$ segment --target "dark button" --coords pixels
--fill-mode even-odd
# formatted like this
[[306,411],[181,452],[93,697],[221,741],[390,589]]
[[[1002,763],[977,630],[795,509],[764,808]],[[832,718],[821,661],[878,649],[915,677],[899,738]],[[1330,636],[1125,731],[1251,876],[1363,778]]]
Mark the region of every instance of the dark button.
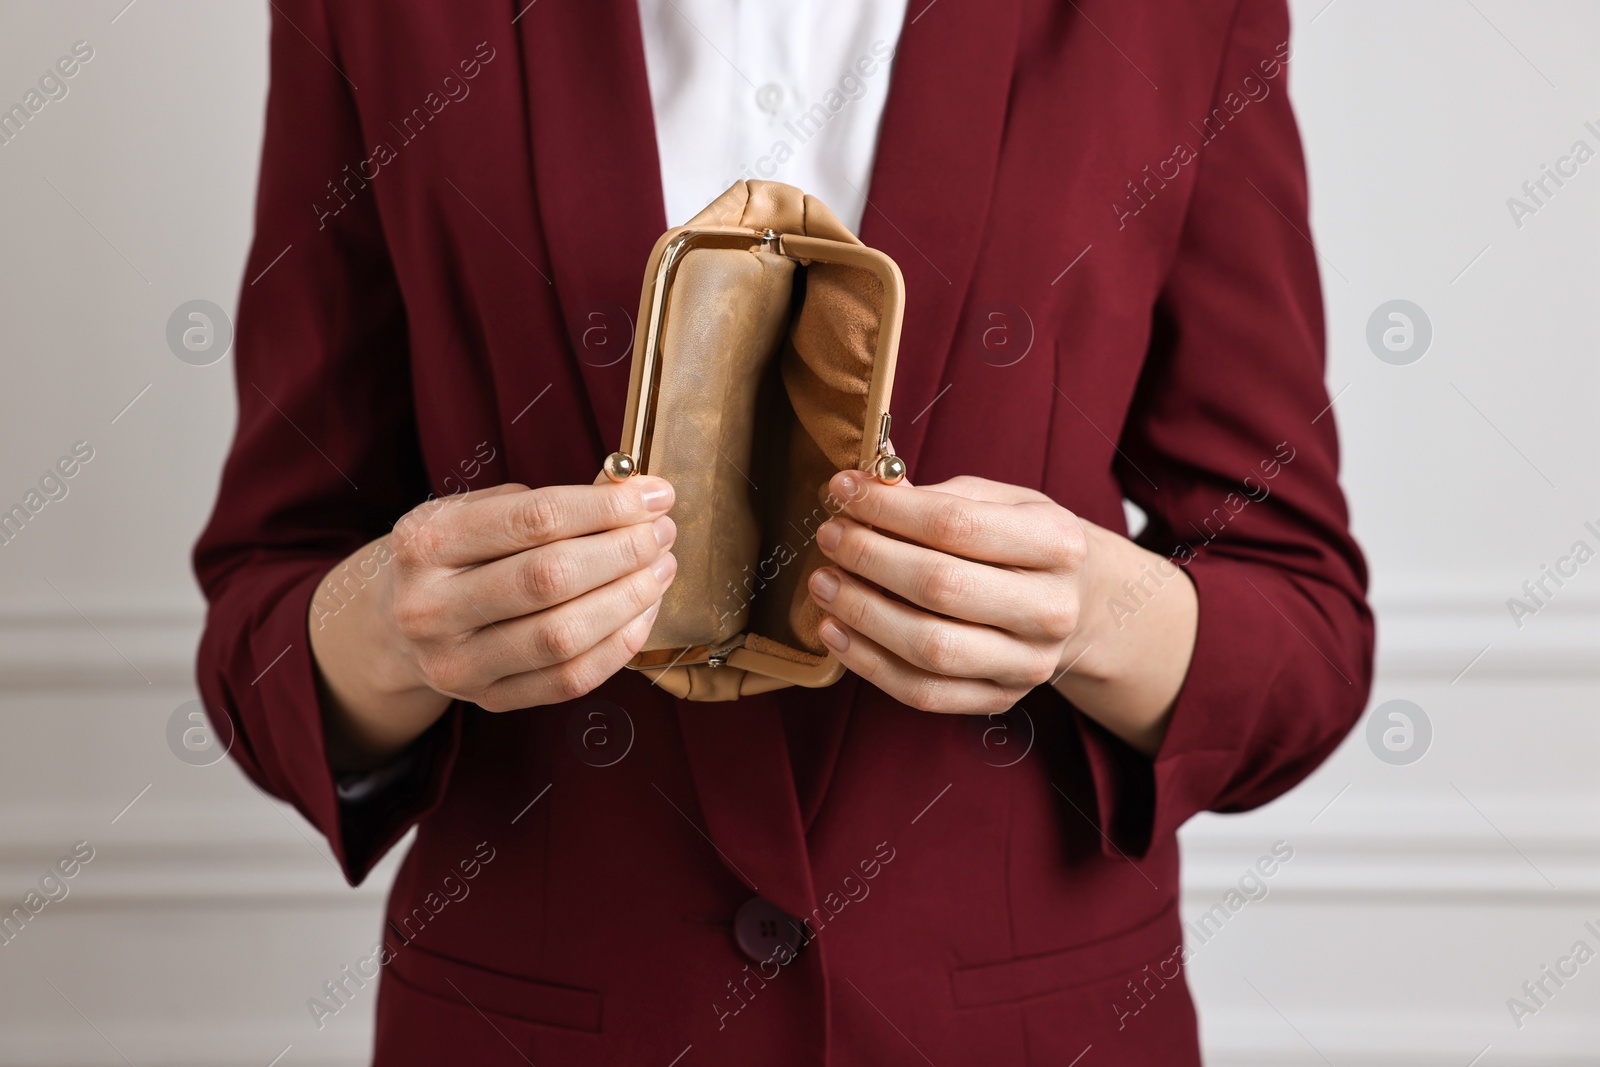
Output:
[[[801,922],[761,897],[753,897],[742,905],[734,917],[734,935],[739,948],[751,961],[759,963],[776,958],[779,963],[785,963],[797,951],[803,940],[803,928]],[[780,946],[788,946],[788,953],[779,952]]]

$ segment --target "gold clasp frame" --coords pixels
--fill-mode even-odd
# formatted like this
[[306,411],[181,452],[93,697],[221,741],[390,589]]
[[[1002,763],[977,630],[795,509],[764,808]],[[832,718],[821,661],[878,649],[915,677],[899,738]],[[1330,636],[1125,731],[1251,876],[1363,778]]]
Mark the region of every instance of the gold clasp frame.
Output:
[[661,371],[661,343],[664,336],[668,294],[677,268],[686,252],[698,248],[743,248],[783,255],[805,265],[811,262],[836,263],[869,271],[883,282],[884,305],[867,402],[868,411],[879,413],[878,434],[864,434],[859,468],[890,484],[903,480],[907,465],[889,451],[889,399],[892,394],[894,367],[890,355],[898,349],[903,287],[898,267],[884,253],[855,244],[798,235],[777,234],[773,229],[712,228],[694,229],[683,228],[663,234],[649,301],[643,343],[633,367],[621,449],[606,456],[602,472],[614,483],[648,471],[648,444],[656,416],[655,399]]

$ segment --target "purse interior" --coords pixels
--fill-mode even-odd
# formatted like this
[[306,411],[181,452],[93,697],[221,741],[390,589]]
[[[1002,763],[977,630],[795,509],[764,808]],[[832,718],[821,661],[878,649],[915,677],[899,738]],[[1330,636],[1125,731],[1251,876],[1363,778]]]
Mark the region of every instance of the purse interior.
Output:
[[822,613],[808,596],[807,579],[826,560],[815,542],[818,527],[839,510],[826,488],[833,473],[857,466],[862,448],[884,297],[882,281],[870,271],[846,264],[799,260],[759,248],[698,247],[685,251],[669,275],[646,454],[640,468],[674,483],[678,570],[644,651],[727,645],[741,639],[747,648],[811,665],[827,654],[817,632]]

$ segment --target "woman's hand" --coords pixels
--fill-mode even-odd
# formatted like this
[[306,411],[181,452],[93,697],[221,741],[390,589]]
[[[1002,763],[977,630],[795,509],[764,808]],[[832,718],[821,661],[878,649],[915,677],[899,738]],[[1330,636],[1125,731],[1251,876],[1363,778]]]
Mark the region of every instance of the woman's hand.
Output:
[[[1037,685],[1052,683],[1082,710],[1143,751],[1155,752],[1193,651],[1198,608],[1193,587],[1182,570],[1122,537],[1082,520],[1039,492],[974,477],[960,477],[932,486],[886,485],[856,471],[837,474],[829,486],[842,511],[818,530],[817,542],[836,566],[819,569],[810,582],[811,596],[828,614],[821,626],[822,639],[847,667],[910,707],[936,712],[989,714],[1006,710]],[[1108,608],[1129,579],[1150,588],[1152,563],[1161,571],[1160,587],[1131,619]]]
[[809,582],[813,598],[831,616],[822,622],[821,637],[846,666],[909,706],[928,711],[988,714],[1006,710],[1032,688],[1049,682],[1057,675],[1066,645],[1077,629],[1088,544],[1082,521],[1040,493],[974,478],[958,478],[935,486],[885,485],[859,472],[841,472],[829,485],[844,510],[818,530],[817,542],[837,567],[820,568]]
[[310,638],[326,696],[330,764],[342,771],[379,765],[410,743],[442,715],[453,698],[468,700],[494,712],[567,701],[592,691],[642,648],[676,569],[674,524],[665,514],[675,497],[663,479],[640,476],[619,484],[530,488],[512,484],[427,502],[403,517],[391,532],[331,571],[310,607]]

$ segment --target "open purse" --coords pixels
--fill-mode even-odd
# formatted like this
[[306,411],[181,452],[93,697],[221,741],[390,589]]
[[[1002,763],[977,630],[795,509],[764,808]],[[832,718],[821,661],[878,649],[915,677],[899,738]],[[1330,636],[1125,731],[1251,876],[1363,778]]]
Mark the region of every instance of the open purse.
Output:
[[818,527],[842,509],[826,488],[833,473],[853,467],[890,483],[904,477],[905,465],[889,451],[889,409],[904,299],[902,274],[889,256],[864,246],[823,204],[790,185],[741,180],[684,226],[669,230],[658,240],[646,267],[621,448],[605,460],[605,475],[617,481],[642,472],[668,479],[675,487],[677,578],[665,595],[649,641],[628,666],[647,672],[668,692],[693,700],[726,700],[792,685],[819,687],[835,683],[845,670],[818,637],[822,613],[809,596],[808,579],[827,560],[815,542]]

